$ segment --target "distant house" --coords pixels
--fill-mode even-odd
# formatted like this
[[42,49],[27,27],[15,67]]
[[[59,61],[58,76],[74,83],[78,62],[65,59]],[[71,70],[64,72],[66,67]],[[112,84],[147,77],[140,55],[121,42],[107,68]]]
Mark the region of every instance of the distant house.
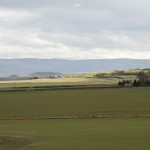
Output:
[[124,86],[127,87],[132,87],[134,85],[130,82],[128,83],[124,83]]
[[118,85],[121,86],[128,87],[132,87],[133,85],[132,81],[128,80],[124,80],[121,82],[119,81]]
[[9,78],[18,78],[19,76],[15,74],[11,75],[10,74]]
[[53,79],[62,78],[64,76],[60,75],[50,75],[49,78]]
[[63,76],[62,73],[56,72],[35,72],[29,75],[32,77],[45,78],[50,78],[54,79],[55,78],[59,78]]
[[59,78],[55,75],[50,75],[49,78],[54,79]]

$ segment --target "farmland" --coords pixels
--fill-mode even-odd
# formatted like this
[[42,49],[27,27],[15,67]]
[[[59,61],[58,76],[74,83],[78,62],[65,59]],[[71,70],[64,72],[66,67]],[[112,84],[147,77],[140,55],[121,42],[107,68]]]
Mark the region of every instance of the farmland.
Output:
[[[0,83],[0,89],[3,88],[8,88],[20,87],[24,87],[43,86],[50,86],[75,85],[95,85],[100,84],[105,85],[103,84],[110,85],[115,85],[121,80],[132,80],[132,81],[137,78],[137,74],[141,71],[145,71],[146,72],[148,70],[123,70],[125,71],[120,72],[122,71],[103,72],[96,72],[72,74],[65,74],[63,78],[59,78],[53,79],[46,77],[48,78],[42,78],[29,80],[15,80],[5,81],[1,80]],[[101,76],[96,76],[97,74]],[[121,72],[122,74],[119,73]]]
[[150,150],[150,141],[149,143],[150,136],[150,120],[148,119],[88,119],[76,119],[74,120],[57,120],[29,121],[0,121],[0,149],[3,150],[61,150],[100,150],[98,149],[105,150]]
[[30,80],[14,81],[0,81],[0,88],[9,88],[20,87],[24,87],[29,86],[27,87],[38,86],[53,86],[70,85],[85,85],[106,84],[117,84],[118,80],[114,79],[100,79],[84,77],[67,77],[67,78],[51,79],[44,78],[42,79]]
[[149,101],[150,93],[150,88],[132,88],[115,89],[111,89],[75,90],[61,90],[37,91],[15,92],[0,92],[0,119],[14,119],[18,118],[27,119],[33,119],[33,118],[37,119],[41,118],[58,117],[83,118],[87,118],[91,116],[98,117],[117,117],[126,116],[128,117],[143,116],[145,117],[150,115],[150,99]]
[[142,150],[140,149],[149,150],[150,146],[149,142],[150,136],[150,99],[150,88],[129,88],[105,89],[101,89],[65,90],[32,91],[18,92],[0,92],[0,150],[47,150],[51,149],[56,150],[85,150],[100,150],[98,149],[107,150],[109,149],[114,150]]

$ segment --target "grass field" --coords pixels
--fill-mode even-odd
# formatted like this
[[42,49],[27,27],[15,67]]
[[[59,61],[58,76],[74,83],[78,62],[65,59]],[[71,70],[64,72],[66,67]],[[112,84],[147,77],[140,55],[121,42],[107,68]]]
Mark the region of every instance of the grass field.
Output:
[[[74,74],[65,74],[63,78],[49,79],[51,78],[43,78],[28,80],[24,80],[6,81],[0,81],[0,89],[2,88],[6,88],[23,87],[42,86],[46,86],[71,85],[79,85],[104,84],[110,84],[114,85],[118,84],[119,81],[125,80],[129,80],[134,81],[132,80],[138,79],[137,76],[138,73],[142,71],[144,72],[148,72],[150,70],[148,69],[134,69],[132,70],[122,70],[123,73],[122,74],[118,73],[121,71],[97,72],[80,73]],[[105,76],[97,77],[95,76],[98,74],[105,74]]]
[[58,120],[36,121],[0,121],[0,150],[149,150],[150,148],[150,141],[149,143],[150,135],[150,119],[91,119],[82,119],[78,120]]
[[0,92],[0,119],[4,118],[5,119],[19,118],[26,119],[38,118],[61,117],[101,117],[115,117],[124,116],[131,117],[142,116],[147,117],[145,116],[150,116],[150,88],[125,88],[121,89],[110,89],[76,90],[62,90],[38,91],[16,92]]
[[21,80],[15,81],[0,81],[0,88],[9,88],[20,87],[24,87],[41,86],[50,86],[67,85],[85,85],[106,84],[117,84],[117,80],[115,79],[105,79],[83,78],[62,78],[58,79],[43,79],[29,80],[25,80],[19,81]]
[[23,87],[41,86],[55,86],[62,85],[84,85],[107,84],[113,85],[118,83],[121,80],[133,80],[137,77],[133,75],[129,75],[127,76],[123,75],[115,76],[107,78],[96,78],[91,75],[94,75],[89,73],[87,74],[82,74],[74,75],[62,78],[54,79],[44,78],[40,79],[26,80],[6,81],[0,81],[0,89],[2,88],[6,88]]
[[120,89],[114,89],[70,90],[60,90],[38,91],[16,92],[0,92],[0,150],[149,150],[150,148],[150,96],[150,88],[124,88]]

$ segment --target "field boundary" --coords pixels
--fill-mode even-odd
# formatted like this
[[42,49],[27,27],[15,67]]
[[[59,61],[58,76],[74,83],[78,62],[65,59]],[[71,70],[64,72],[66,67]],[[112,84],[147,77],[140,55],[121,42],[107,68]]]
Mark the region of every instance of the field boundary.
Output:
[[126,87],[121,87],[117,85],[66,85],[62,86],[40,86],[26,87],[22,87],[8,88],[0,89],[0,92],[18,92],[33,91],[38,91],[53,90],[75,90],[94,89],[109,88],[124,88]]
[[32,118],[24,118],[20,117],[14,118],[0,118],[0,121],[5,120],[9,120],[7,121],[12,120],[12,121],[15,120],[58,120],[56,119],[60,120],[61,118],[61,120],[76,119],[106,119],[104,118],[108,119],[106,118],[110,119],[108,118],[116,119],[114,118],[118,119],[121,118],[119,119],[128,118],[150,118],[150,113],[149,115],[145,115],[141,114],[143,115],[138,114],[132,115],[125,115],[127,114],[121,115],[107,115],[103,114],[105,115],[92,116],[94,115],[84,116],[79,117],[81,116],[69,116],[71,117],[67,116],[57,117],[58,116],[54,117],[56,116],[52,117],[54,116],[50,117],[46,117]]

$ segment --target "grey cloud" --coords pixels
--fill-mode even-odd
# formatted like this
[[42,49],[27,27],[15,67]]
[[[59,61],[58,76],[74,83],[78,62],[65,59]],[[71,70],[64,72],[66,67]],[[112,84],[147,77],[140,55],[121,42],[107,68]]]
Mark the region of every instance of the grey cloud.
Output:
[[[150,1],[146,0],[131,0],[133,1],[125,0],[86,0],[13,0],[0,0],[0,48],[8,51],[11,49],[11,55],[15,54],[17,57],[16,50],[19,57],[25,55],[25,49],[31,50],[31,56],[36,57],[36,48],[39,54],[39,50],[46,51],[52,55],[60,53],[60,49],[64,50],[64,57],[73,57],[71,53],[76,53],[75,57],[79,57],[81,50],[83,53],[82,57],[86,58],[92,56],[97,55],[99,49],[101,54],[103,51],[105,57],[108,52],[119,51],[133,51],[146,53],[145,51],[150,52],[150,46],[149,42],[150,34],[150,11],[149,9]],[[6,52],[0,51],[6,58]],[[118,56],[121,56],[118,52]]]

